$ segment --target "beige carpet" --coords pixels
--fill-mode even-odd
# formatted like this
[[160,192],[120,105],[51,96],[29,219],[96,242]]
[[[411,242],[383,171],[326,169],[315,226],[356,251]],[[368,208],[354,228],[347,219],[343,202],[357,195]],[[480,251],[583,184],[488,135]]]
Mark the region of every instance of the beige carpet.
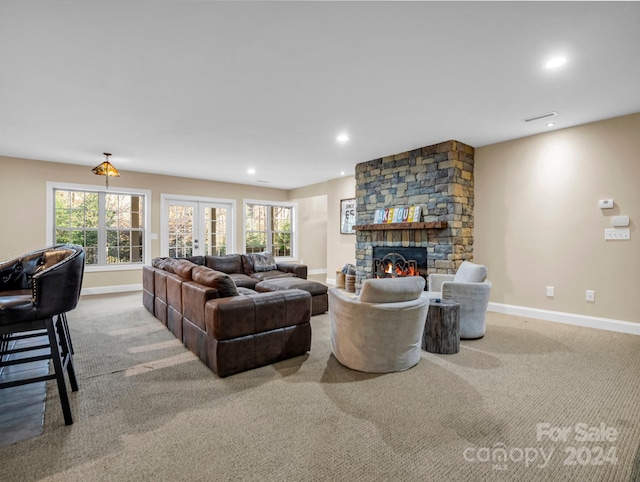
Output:
[[[463,341],[459,355],[435,355],[424,352],[419,365],[405,372],[385,375],[362,374],[342,367],[331,354],[328,315],[314,317],[312,349],[308,355],[222,379],[215,376],[142,307],[140,293],[86,297],[69,317],[81,390],[71,396],[75,423],[65,428],[55,387],[50,382],[43,435],[0,449],[0,479],[6,481],[57,480],[62,481],[127,480],[215,481],[238,480],[338,481],[525,480],[625,481],[640,480],[640,337],[489,313],[486,337],[475,341]],[[565,426],[565,441],[538,435],[538,423],[551,430]],[[585,429],[600,441],[579,440]]]

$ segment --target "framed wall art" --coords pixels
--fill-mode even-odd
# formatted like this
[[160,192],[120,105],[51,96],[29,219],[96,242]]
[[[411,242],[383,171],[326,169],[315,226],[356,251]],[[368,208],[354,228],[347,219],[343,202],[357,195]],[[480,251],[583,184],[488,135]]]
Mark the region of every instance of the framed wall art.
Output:
[[342,199],[340,202],[340,234],[355,234],[355,229],[354,229],[356,218],[356,198],[351,198],[349,199]]

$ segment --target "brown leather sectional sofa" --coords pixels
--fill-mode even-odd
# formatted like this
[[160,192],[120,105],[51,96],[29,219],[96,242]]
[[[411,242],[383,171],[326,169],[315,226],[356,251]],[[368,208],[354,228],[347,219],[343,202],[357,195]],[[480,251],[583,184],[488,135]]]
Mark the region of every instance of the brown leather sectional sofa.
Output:
[[[252,290],[261,280],[246,273],[251,258],[243,255],[197,257],[186,259],[155,258],[151,266],[143,266],[143,305],[195,354],[219,376],[223,377],[305,353],[310,349],[311,329],[310,323],[312,296],[309,292],[301,289],[282,290],[258,293]],[[273,278],[306,276],[306,265],[278,264],[278,273],[272,273]]]
[[212,269],[228,274],[234,281],[238,287],[254,289],[256,284],[264,280],[269,279],[288,277],[295,277],[303,279],[307,279],[307,266],[302,264],[292,263],[277,263],[277,269],[259,272],[255,270],[253,261],[251,256],[239,254],[230,254],[222,256],[205,256],[203,264]]

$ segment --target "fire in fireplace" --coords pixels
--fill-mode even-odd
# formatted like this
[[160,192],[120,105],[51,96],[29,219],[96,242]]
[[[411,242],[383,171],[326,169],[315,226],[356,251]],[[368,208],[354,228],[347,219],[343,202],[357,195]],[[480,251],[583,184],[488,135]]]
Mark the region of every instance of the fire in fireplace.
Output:
[[374,246],[372,254],[372,272],[370,276],[377,278],[402,277],[405,276],[421,276],[426,279],[427,275],[427,249],[423,247],[379,246]]
[[374,271],[376,278],[400,277],[413,276],[419,275],[417,265],[417,261],[413,260],[408,260],[398,253],[393,252],[386,255],[381,259],[374,259]]

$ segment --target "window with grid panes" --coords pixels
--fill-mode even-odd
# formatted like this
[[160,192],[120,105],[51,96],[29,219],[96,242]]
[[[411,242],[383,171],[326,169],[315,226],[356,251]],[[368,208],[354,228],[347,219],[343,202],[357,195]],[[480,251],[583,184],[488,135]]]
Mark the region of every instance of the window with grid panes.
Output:
[[145,233],[144,220],[145,194],[118,193],[98,191],[90,191],[54,188],[54,244],[69,243],[78,244],[85,248],[86,264],[99,266],[135,264],[144,264],[144,245]]
[[272,253],[274,257],[288,257],[293,256],[293,233],[292,229],[293,206],[247,203],[245,210],[245,253],[254,253],[267,251]]

